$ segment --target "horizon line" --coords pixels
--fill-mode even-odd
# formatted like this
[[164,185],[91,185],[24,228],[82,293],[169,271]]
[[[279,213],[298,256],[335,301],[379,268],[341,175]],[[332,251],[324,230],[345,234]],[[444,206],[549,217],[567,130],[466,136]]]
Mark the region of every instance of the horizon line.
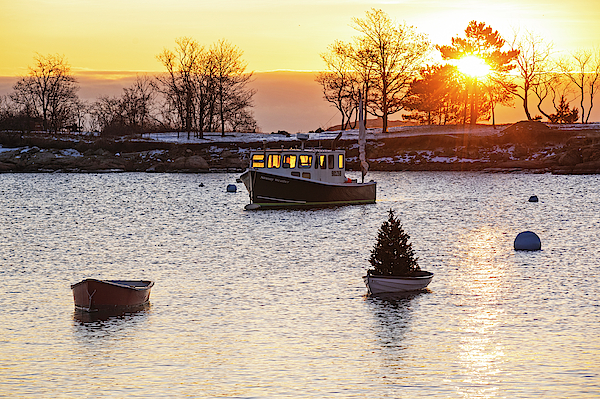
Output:
[[[88,76],[98,75],[113,76],[116,78],[131,77],[137,75],[157,74],[166,73],[166,71],[144,70],[96,70],[72,67],[71,72],[72,70],[73,75]],[[246,73],[258,74],[269,73],[285,72],[300,73],[314,73],[323,72],[323,70],[305,70],[283,69],[274,69],[270,70],[252,71]],[[27,76],[26,74],[22,74],[4,75],[0,74],[0,78],[17,78]]]

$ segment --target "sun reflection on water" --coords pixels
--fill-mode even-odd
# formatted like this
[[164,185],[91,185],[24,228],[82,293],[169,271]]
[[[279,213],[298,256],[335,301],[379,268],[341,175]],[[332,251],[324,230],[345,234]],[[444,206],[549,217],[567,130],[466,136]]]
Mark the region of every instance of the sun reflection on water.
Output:
[[459,275],[456,281],[459,286],[455,288],[461,293],[462,301],[457,305],[462,307],[457,327],[460,332],[457,360],[461,365],[464,374],[461,379],[461,385],[455,388],[465,398],[494,398],[498,392],[497,383],[504,357],[504,349],[500,340],[495,337],[504,311],[502,298],[506,279],[506,264],[500,261],[497,250],[503,243],[503,239],[496,229],[484,226],[478,230],[470,232],[459,241],[459,258],[457,267]]

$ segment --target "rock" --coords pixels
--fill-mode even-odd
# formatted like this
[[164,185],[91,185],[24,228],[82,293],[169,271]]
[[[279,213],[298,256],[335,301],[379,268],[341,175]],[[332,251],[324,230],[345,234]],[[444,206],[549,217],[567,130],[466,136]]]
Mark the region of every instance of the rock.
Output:
[[0,162],[9,162],[14,163],[15,161],[15,156],[17,156],[20,152],[20,150],[8,150],[10,151],[6,151],[0,152]]
[[15,165],[13,164],[6,163],[0,162],[0,172],[4,172],[11,171],[14,169]]
[[209,166],[206,160],[202,157],[198,155],[194,155],[187,158],[186,167],[192,169],[197,169],[208,170]]
[[209,165],[206,160],[202,157],[198,155],[195,155],[187,157],[180,157],[176,159],[173,163],[166,165],[167,169],[172,170],[184,170],[197,171],[204,170],[204,171],[209,169]]
[[587,162],[596,161],[600,160],[600,152],[599,150],[595,148],[587,147],[582,150],[581,153],[582,158],[582,162]]
[[53,161],[57,158],[55,154],[49,151],[44,151],[42,152],[38,152],[29,157],[28,162],[28,164],[35,164],[39,166],[45,165],[52,162]]
[[582,162],[582,157],[578,149],[571,149],[559,157],[558,162],[559,166],[574,166]]
[[514,149],[513,154],[514,157],[518,159],[526,158],[528,155],[528,150],[527,148],[517,144]]

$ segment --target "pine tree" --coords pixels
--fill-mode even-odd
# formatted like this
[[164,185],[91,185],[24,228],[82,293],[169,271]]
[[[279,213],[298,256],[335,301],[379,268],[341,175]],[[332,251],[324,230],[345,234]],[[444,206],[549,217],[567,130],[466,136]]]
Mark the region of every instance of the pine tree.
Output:
[[372,275],[381,275],[408,276],[420,270],[411,243],[409,243],[410,236],[403,230],[400,220],[395,217],[393,210],[390,209],[388,220],[384,222],[379,230],[377,242],[371,253],[370,262],[374,269],[367,271]]

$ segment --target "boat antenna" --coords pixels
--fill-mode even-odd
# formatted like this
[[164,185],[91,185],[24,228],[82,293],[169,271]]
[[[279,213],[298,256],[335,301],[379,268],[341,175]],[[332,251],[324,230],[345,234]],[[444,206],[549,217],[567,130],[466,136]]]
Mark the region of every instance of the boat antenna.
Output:
[[359,153],[359,158],[361,167],[362,183],[364,183],[364,178],[367,173],[369,166],[366,159],[366,132],[363,114],[363,110],[362,89],[359,93],[359,133],[358,137]]

